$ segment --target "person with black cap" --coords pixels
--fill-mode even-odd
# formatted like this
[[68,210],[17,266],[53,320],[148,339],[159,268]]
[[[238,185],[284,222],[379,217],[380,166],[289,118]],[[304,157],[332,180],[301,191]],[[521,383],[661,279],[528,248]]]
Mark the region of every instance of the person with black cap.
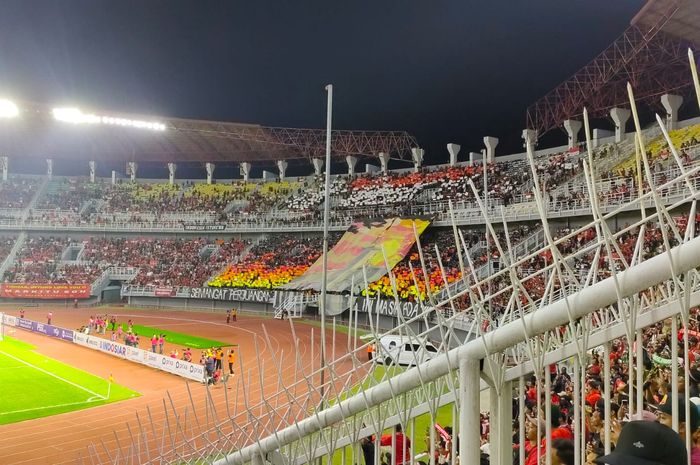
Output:
[[612,453],[596,459],[594,463],[610,465],[682,465],[687,463],[687,451],[684,443],[680,436],[670,428],[660,423],[645,421],[635,421],[629,423],[623,428],[615,449]]
[[[660,423],[672,428],[672,400],[668,399],[666,403],[660,404],[657,412],[657,416]],[[686,414],[685,399],[681,397],[677,400],[679,417],[678,426],[678,433],[680,437],[685,438],[686,425],[687,423]],[[690,413],[690,424],[691,432],[694,432],[700,425],[700,417],[696,408],[691,404]]]

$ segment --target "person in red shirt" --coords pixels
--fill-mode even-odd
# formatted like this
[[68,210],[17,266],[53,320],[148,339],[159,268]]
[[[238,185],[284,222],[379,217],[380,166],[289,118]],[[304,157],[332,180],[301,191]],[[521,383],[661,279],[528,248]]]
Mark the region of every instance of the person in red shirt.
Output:
[[595,407],[596,403],[602,398],[601,394],[598,388],[598,383],[592,379],[586,386],[586,393],[585,400],[586,398],[586,403],[592,407]]
[[385,446],[392,447],[392,442],[395,442],[395,452],[392,457],[392,465],[409,465],[411,462],[410,445],[410,439],[403,434],[401,425],[397,423],[393,434],[382,435],[380,442],[380,446]]

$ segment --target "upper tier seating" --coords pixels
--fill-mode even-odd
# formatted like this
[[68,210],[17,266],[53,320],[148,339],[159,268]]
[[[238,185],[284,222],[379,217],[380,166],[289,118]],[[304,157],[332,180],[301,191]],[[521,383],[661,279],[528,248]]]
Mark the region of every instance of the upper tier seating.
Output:
[[22,209],[27,207],[36,193],[39,184],[38,180],[25,178],[11,178],[6,181],[0,181],[0,208],[17,209]]
[[[668,132],[669,136],[679,153],[684,149],[696,146],[700,143],[700,124]],[[650,164],[661,163],[673,158],[665,138],[661,135],[646,143],[646,150],[648,159]],[[633,152],[630,157],[623,161],[613,168],[613,173],[619,175],[627,175],[636,171],[636,156]]]
[[34,208],[37,210],[69,210],[75,212],[79,212],[84,203],[91,200],[100,199],[104,196],[107,186],[104,180],[98,180],[94,183],[90,183],[86,178],[61,178],[52,181],[47,185],[46,190],[38,200]]

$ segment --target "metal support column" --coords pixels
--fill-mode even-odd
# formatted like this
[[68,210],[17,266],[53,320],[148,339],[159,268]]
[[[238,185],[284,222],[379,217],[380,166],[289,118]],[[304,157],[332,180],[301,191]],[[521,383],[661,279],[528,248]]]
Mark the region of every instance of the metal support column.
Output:
[[480,406],[480,384],[479,361],[476,359],[465,358],[461,359],[459,364],[460,376],[460,400],[459,447],[460,463],[465,464],[478,464],[480,460],[480,424],[479,420]]

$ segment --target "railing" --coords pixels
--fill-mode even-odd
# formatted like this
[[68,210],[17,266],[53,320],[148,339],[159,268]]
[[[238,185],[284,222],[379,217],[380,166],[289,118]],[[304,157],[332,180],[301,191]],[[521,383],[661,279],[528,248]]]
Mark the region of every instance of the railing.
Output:
[[102,290],[108,285],[110,281],[114,280],[127,282],[133,280],[137,275],[139,271],[139,268],[131,267],[122,267],[110,266],[104,270],[100,276],[91,284],[91,295],[99,295]]
[[[138,285],[126,284],[122,286],[121,293],[121,297],[157,297],[156,290],[164,286],[148,285]],[[182,286],[167,286],[173,289],[172,297],[183,298],[188,298],[190,295],[190,287]]]

